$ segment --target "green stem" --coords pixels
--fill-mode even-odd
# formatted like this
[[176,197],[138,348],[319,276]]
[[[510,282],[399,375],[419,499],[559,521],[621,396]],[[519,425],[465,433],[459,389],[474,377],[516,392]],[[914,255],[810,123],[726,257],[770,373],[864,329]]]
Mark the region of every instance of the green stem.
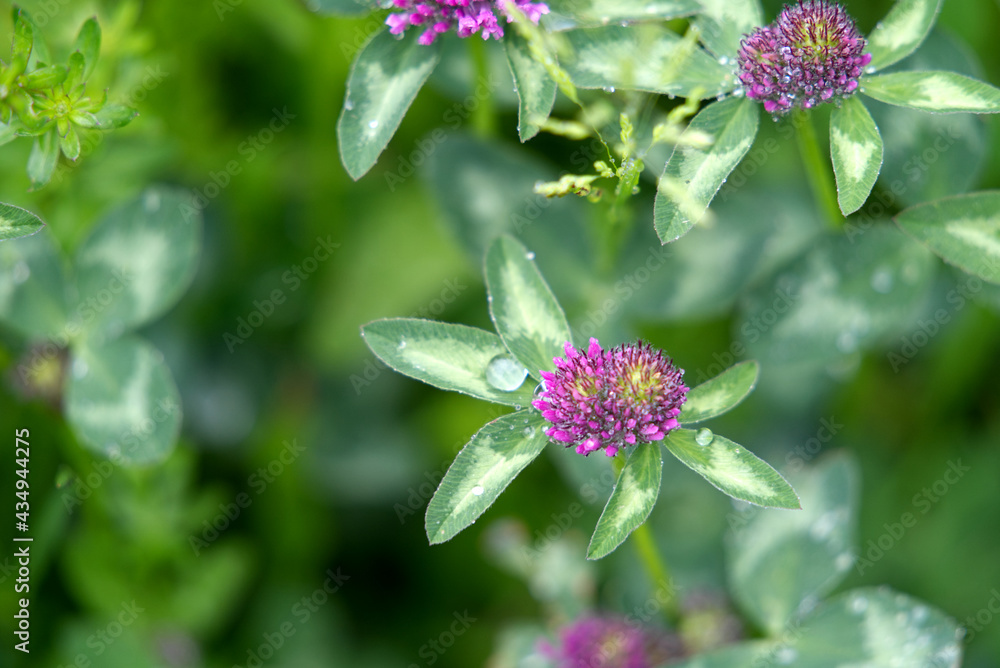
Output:
[[805,165],[807,176],[814,194],[828,221],[834,229],[840,229],[844,222],[844,218],[839,208],[835,187],[828,161],[824,160],[810,116],[805,110],[796,110],[792,120],[797,133],[801,156]]
[[485,138],[496,137],[499,125],[494,97],[491,82],[485,42],[480,39],[467,39],[474,68],[476,79],[473,83],[479,104],[473,113],[471,120],[472,127],[478,135]]
[[[676,628],[680,617],[676,596],[675,584],[671,577],[669,567],[657,549],[655,541],[647,520],[632,532],[631,539],[638,552],[644,568],[653,585],[657,590],[653,597],[662,607],[663,614],[669,623]],[[619,476],[624,466],[624,460],[620,461],[615,457],[612,461],[613,466]]]

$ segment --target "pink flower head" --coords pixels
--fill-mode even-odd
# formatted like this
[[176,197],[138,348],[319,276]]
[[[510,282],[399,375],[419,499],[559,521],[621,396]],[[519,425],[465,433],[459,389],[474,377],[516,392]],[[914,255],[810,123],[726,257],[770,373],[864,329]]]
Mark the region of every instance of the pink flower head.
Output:
[[563,628],[560,632],[558,648],[543,642],[541,650],[544,654],[555,661],[556,668],[651,668],[683,655],[683,648],[679,639],[673,635],[632,624],[621,618],[595,617],[585,617]]
[[762,101],[767,112],[778,115],[784,114],[796,106],[807,109],[819,103],[836,100],[850,95],[858,88],[858,79],[871,59],[871,54],[863,53],[867,42],[859,33],[853,20],[840,5],[824,0],[799,0],[798,4],[786,6],[773,24],[758,29],[743,38],[738,56],[739,76],[748,97]]
[[555,358],[556,372],[542,371],[543,389],[532,403],[552,425],[545,430],[552,440],[575,447],[577,453],[586,455],[603,448],[607,456],[614,456],[622,448],[640,443],[662,440],[669,431],[678,427],[677,419],[689,388],[682,384],[683,371],[674,366],[670,359],[646,343],[626,344],[604,351],[596,339],[592,338],[586,351],[576,350],[569,341],[565,345],[565,357]]
[[527,0],[392,0],[391,6],[399,11],[389,15],[386,21],[392,35],[401,35],[410,25],[424,28],[417,42],[425,45],[433,43],[438,34],[455,29],[459,37],[468,37],[480,32],[484,40],[493,37],[500,40],[504,33],[497,15],[502,15],[509,23],[515,14],[510,9],[519,10],[531,21],[537,24],[542,14],[550,12],[546,4]]

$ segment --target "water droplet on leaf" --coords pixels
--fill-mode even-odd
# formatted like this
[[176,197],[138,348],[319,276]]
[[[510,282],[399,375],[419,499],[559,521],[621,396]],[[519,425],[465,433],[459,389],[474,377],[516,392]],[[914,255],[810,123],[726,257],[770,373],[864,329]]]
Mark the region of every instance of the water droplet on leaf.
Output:
[[781,665],[789,665],[797,659],[798,653],[794,648],[788,647],[783,647],[777,651],[776,656],[777,662]]
[[150,191],[145,194],[144,201],[144,207],[147,213],[154,213],[159,210],[161,202],[160,194],[155,191]]
[[873,289],[882,294],[887,294],[893,289],[894,277],[892,271],[884,266],[876,270],[872,275],[870,282]]
[[505,392],[511,392],[519,388],[527,376],[528,371],[508,354],[502,354],[494,357],[487,365],[485,374],[487,382],[496,389]]
[[377,120],[373,120],[369,121],[368,126],[369,128],[374,130],[378,127],[379,123]]
[[810,528],[810,535],[814,540],[821,541],[829,537],[835,528],[837,518],[836,513],[832,511],[828,511],[821,516]]
[[704,447],[710,445],[714,439],[714,434],[709,428],[702,428],[695,434],[695,440],[697,444]]
[[485,489],[481,486],[478,485],[473,487],[471,491],[473,495],[479,496],[483,494],[484,490]]
[[837,346],[839,350],[845,353],[854,352],[858,344],[857,338],[853,332],[848,331],[846,332],[842,332],[838,337],[837,342]]

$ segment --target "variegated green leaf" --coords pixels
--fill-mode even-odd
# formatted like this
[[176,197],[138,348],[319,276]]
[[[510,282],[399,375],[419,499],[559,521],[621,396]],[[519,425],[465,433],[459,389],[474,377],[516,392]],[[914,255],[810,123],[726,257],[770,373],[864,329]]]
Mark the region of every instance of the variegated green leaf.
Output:
[[879,71],[901,60],[916,50],[926,37],[932,27],[944,0],[898,0],[883,20],[878,23],[867,39],[867,51],[872,54],[872,60],[868,67],[873,71]]
[[493,242],[486,254],[485,273],[489,297],[490,313],[499,335],[509,350],[534,377],[541,380],[540,371],[554,369],[553,358],[564,355],[564,344],[572,341],[572,335],[564,313],[533,261],[534,254],[529,252],[514,238],[502,235]]
[[626,27],[612,25],[603,27],[569,31],[564,33],[573,53],[563,64],[575,85],[584,88],[639,90],[676,96],[689,97],[696,93],[700,99],[715,97],[732,89],[736,83],[731,68],[724,66],[694,43],[685,42],[675,33],[657,25],[646,25]]
[[840,107],[833,110],[830,121],[830,140],[832,161],[836,178],[839,206],[845,216],[857,211],[866,201],[879,174],[883,157],[883,143],[878,129],[864,104],[856,97],[849,97],[843,101]]
[[890,225],[876,224],[862,230],[848,222],[843,233],[816,238],[806,252],[745,294],[741,304],[741,321],[735,326],[752,355],[761,361],[765,370],[771,365],[805,364],[821,366],[844,360],[898,332],[902,333],[917,320],[932,285],[936,266],[933,255]]
[[528,371],[510,355],[499,337],[490,332],[462,325],[407,318],[377,320],[362,327],[362,336],[369,347],[383,362],[398,372],[442,389],[459,392],[490,401],[515,406],[526,406],[531,402],[533,390],[531,386],[522,387]]
[[548,119],[555,101],[557,85],[549,75],[545,67],[534,58],[525,39],[515,31],[511,30],[505,35],[504,44],[508,62],[516,87],[519,101],[518,124],[519,139],[524,142],[535,136],[544,122]]
[[733,66],[743,36],[764,23],[762,11],[759,0],[700,0],[701,11],[692,23],[701,33],[700,39],[713,54],[720,59],[720,64]]
[[802,511],[767,510],[737,515],[738,519],[731,519],[727,561],[731,593],[746,615],[759,627],[776,637],[806,601],[823,597],[841,583],[853,569],[857,547],[855,539],[858,511],[857,504],[859,477],[855,461],[844,452],[823,458],[819,464],[790,477],[802,501]]
[[793,509],[800,508],[799,500],[794,490],[782,476],[768,464],[737,444],[706,429],[697,430],[678,429],[670,432],[664,442],[669,451],[682,462],[727,495],[759,506]]
[[16,206],[0,202],[0,241],[8,240],[33,235],[44,227],[45,223],[33,213]]
[[66,277],[62,259],[48,231],[9,243],[0,244],[0,322],[30,339],[53,339],[65,346],[69,339]]
[[742,98],[730,98],[707,106],[691,122],[684,134],[702,133],[713,137],[712,144],[706,148],[700,148],[682,140],[674,150],[659,181],[654,211],[655,229],[662,243],[668,243],[681,237],[703,218],[712,200],[727,178],[750,148],[756,136],[759,119],[758,104],[753,100]]
[[148,189],[137,198],[106,215],[78,248],[75,259],[76,283],[80,301],[74,312],[80,328],[94,335],[112,337],[151,320],[165,311],[177,301],[193,280],[200,253],[200,212],[191,204],[190,194],[174,189],[156,187]]
[[162,461],[173,448],[181,425],[181,411],[179,394],[161,353],[143,340],[136,337],[125,337],[100,346],[78,345],[74,349],[65,398],[67,420],[83,443],[94,451],[118,461],[140,465]]
[[881,587],[853,589],[822,603],[810,612],[794,619],[779,636],[767,641],[746,641],[698,656],[681,664],[670,664],[676,668],[728,668],[750,666],[788,666],[792,668],[872,668],[890,666],[903,666],[917,668],[958,667],[962,659],[961,633],[959,625],[941,611],[909,596]]
[[372,167],[395,133],[409,107],[440,59],[440,39],[429,45],[422,45],[417,42],[421,30],[409,30],[400,40],[385,29],[372,38],[364,47],[352,65],[343,109],[337,125],[337,132],[342,161],[350,176],[357,181]]
[[597,524],[588,549],[588,559],[600,559],[615,550],[628,536],[647,519],[658,497],[662,474],[662,457],[658,442],[638,444],[626,462],[613,492]]
[[947,262],[987,281],[1000,284],[1000,191],[989,191],[951,197],[913,207],[902,212],[895,217],[895,221],[902,229],[927,246]]
[[947,71],[907,71],[877,75],[863,79],[863,92],[870,97],[885,103],[937,113],[969,112],[974,113],[1000,113],[1000,89],[973,78]]
[[526,409],[502,417],[484,426],[458,454],[428,505],[425,520],[426,534],[431,544],[443,543],[473,523],[487,509],[518,474],[538,456],[549,440],[543,431],[545,421],[537,411]]
[[961,630],[957,622],[942,611],[912,597],[882,586],[853,589],[826,600],[803,618],[792,645],[797,651],[800,666],[829,666],[833,668],[858,668],[865,666],[957,667],[962,664]]
[[750,360],[734,365],[715,377],[693,388],[689,391],[681,412],[677,419],[682,424],[694,424],[724,414],[742,402],[755,387],[759,372],[759,366],[756,361]]

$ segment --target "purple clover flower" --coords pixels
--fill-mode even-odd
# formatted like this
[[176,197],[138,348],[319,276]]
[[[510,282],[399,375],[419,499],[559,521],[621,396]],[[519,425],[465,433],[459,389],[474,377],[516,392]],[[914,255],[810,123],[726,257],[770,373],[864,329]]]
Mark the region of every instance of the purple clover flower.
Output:
[[614,456],[622,448],[640,443],[662,440],[669,431],[678,427],[677,419],[689,388],[682,384],[683,371],[674,366],[671,359],[646,343],[626,344],[604,351],[595,338],[591,338],[587,351],[577,350],[568,341],[565,345],[565,357],[555,358],[556,372],[542,371],[543,389],[532,403],[552,425],[545,432],[551,439],[575,447],[577,453],[586,455],[603,448],[607,456]]
[[503,15],[509,23],[514,18],[509,7],[518,10],[534,23],[538,23],[540,16],[549,12],[547,4],[526,0],[392,0],[390,6],[401,11],[389,15],[386,21],[392,35],[400,35],[410,26],[425,26],[418,40],[419,44],[430,45],[438,35],[456,27],[458,36],[464,38],[479,32],[484,39],[493,38],[500,39],[504,33],[497,15]]
[[565,627],[560,631],[559,646],[555,647],[543,642],[540,651],[555,662],[557,668],[651,668],[672,659],[684,656],[682,643],[676,636],[631,624],[622,618],[596,617],[585,617]]
[[796,106],[807,110],[819,103],[832,101],[851,95],[858,87],[858,79],[873,56],[864,52],[866,41],[858,31],[853,20],[840,5],[824,0],[799,0],[798,4],[786,6],[773,24],[757,29],[743,39],[738,56],[739,76],[748,97],[762,101],[767,112],[778,115],[785,114]]

